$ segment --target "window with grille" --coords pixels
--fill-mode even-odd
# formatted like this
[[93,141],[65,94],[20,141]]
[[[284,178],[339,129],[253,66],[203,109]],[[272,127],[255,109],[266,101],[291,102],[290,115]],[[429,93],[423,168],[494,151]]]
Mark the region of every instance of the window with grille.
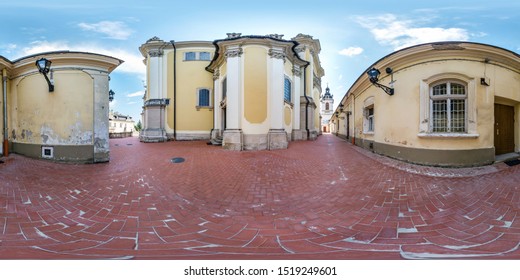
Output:
[[291,81],[286,77],[285,76],[284,83],[284,99],[285,101],[290,103],[291,101]]
[[447,82],[435,85],[431,88],[430,95],[431,116],[430,127],[431,132],[438,133],[462,133],[466,132],[466,113],[467,99],[466,86],[456,82]]
[[210,93],[209,89],[205,89],[205,88],[203,89],[198,89],[197,94],[198,92],[198,99],[197,106],[200,107],[210,107]]

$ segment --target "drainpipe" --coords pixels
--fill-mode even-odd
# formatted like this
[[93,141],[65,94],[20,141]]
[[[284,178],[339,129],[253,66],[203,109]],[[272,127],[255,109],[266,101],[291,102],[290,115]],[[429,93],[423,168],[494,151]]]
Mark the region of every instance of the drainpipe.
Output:
[[307,95],[307,72],[306,74],[308,64],[304,66],[304,96],[306,100],[305,119],[305,123],[307,135],[307,140],[310,140],[310,130],[308,124],[308,108],[310,103],[309,99]]
[[3,102],[4,128],[4,133],[3,150],[3,154],[5,158],[6,156],[7,158],[9,149],[8,148],[8,131],[7,122],[8,124],[7,115],[7,73],[5,67],[2,72],[3,84]]
[[176,92],[176,80],[177,82],[176,75],[176,47],[173,41],[172,43],[174,50],[174,55],[173,59],[174,65],[174,88],[174,126],[174,140],[177,140],[176,137],[177,112],[176,107],[177,109]]

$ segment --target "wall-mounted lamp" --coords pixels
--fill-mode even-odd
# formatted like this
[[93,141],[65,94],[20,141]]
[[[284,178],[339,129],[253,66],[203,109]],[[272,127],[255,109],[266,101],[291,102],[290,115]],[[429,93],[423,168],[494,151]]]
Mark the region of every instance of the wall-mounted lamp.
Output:
[[47,58],[42,58],[38,60],[35,63],[40,73],[43,74],[48,84],[49,90],[49,92],[53,92],[54,90],[54,86],[53,82],[49,79],[47,75],[50,71],[51,61],[46,59]]
[[114,99],[115,92],[113,90],[109,90],[109,102],[112,102]]
[[[389,95],[393,95],[394,93],[394,89],[378,83],[378,78],[380,74],[380,72],[379,70],[375,68],[372,68],[366,72],[369,77],[370,82],[376,86],[382,89]],[[390,68],[386,68],[386,72],[389,74],[393,73],[392,72],[392,69]]]

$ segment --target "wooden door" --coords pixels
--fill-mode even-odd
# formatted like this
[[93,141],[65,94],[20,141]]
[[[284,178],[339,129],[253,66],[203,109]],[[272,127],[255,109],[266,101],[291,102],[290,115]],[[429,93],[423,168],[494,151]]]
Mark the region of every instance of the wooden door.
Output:
[[495,112],[494,110],[495,117],[494,136],[495,154],[498,155],[503,154],[510,153],[514,152],[515,145],[514,140],[514,107],[500,104],[495,104]]

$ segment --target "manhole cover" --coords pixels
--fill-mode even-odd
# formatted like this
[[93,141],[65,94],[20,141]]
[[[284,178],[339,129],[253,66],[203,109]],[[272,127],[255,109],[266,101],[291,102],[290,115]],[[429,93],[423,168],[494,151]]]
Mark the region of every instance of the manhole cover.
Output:
[[185,161],[185,159],[181,157],[175,157],[177,158],[172,158],[171,161],[173,163],[181,163]]
[[129,143],[125,144],[129,146],[133,145],[134,144]]

